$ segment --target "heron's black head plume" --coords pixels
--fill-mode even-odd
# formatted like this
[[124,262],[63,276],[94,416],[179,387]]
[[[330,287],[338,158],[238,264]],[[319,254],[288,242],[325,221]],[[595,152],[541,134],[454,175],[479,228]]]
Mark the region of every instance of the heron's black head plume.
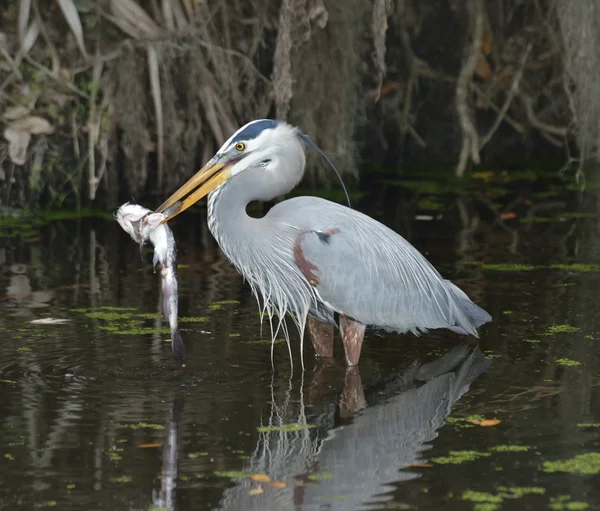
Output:
[[323,156],[329,165],[333,170],[337,176],[340,182],[346,198],[349,208],[351,205],[350,198],[342,178],[339,172],[333,163],[323,150],[314,143],[309,137],[298,130],[296,130],[297,136],[306,144],[314,149]]

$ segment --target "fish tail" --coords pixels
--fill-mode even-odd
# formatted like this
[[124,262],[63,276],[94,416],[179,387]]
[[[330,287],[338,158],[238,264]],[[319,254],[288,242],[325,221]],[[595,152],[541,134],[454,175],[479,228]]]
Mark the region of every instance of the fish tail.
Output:
[[172,350],[174,359],[181,358],[185,358],[186,350],[180,333],[177,327],[172,334]]

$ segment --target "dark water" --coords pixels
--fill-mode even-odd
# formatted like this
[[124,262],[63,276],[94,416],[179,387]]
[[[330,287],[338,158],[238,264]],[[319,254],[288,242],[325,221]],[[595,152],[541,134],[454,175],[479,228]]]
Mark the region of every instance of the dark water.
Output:
[[[285,343],[274,344],[272,369],[267,329],[262,337],[256,302],[207,232],[202,214],[173,226],[180,245],[180,316],[194,320],[181,324],[189,355],[185,369],[171,360],[166,325],[158,318],[160,279],[140,258],[138,249],[114,221],[97,219],[55,221],[23,231],[3,230],[0,276],[0,510],[54,508],[63,510],[218,509],[236,510],[471,509],[593,509],[599,507],[600,439],[600,267],[590,265],[600,263],[595,197],[575,196],[557,199],[528,191],[508,211],[517,211],[518,219],[497,222],[493,195],[446,197],[442,207],[403,198],[396,191],[365,199],[361,205],[409,238],[435,265],[492,314],[494,321],[482,328],[478,346],[450,332],[435,331],[421,337],[392,335],[367,338],[359,371],[346,373],[339,344],[335,363],[315,363],[310,346],[305,353],[306,370],[301,372],[298,343],[293,343],[294,370],[292,374]],[[50,318],[69,320],[62,324],[36,324],[31,321]]]

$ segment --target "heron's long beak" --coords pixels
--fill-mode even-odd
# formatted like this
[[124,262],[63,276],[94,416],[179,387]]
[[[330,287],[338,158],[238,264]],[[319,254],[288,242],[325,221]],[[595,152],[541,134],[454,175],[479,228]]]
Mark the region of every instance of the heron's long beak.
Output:
[[170,220],[190,207],[227,180],[230,176],[230,168],[233,162],[221,162],[217,161],[213,158],[159,207],[155,212],[165,214],[165,218],[162,223]]

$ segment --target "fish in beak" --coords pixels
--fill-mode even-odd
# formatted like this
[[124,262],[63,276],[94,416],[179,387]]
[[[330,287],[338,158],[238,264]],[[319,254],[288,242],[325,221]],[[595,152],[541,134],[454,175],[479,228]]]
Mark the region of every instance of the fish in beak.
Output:
[[229,179],[231,175],[230,168],[236,161],[232,160],[226,161],[220,161],[218,157],[213,157],[208,163],[163,203],[160,207],[156,209],[156,213],[162,213],[165,217],[161,223],[167,222],[187,209]]

